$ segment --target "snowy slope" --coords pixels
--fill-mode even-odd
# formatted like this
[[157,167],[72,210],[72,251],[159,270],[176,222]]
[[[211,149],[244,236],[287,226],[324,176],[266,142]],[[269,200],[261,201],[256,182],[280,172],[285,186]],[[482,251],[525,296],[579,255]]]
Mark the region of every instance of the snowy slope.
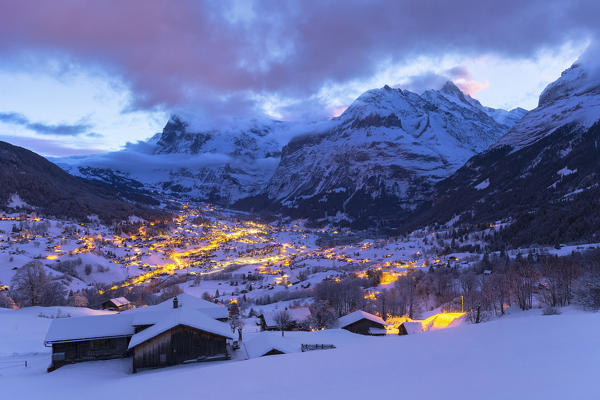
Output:
[[19,367],[1,370],[2,394],[8,398],[18,398],[105,399],[107,393],[134,400],[160,397],[222,399],[360,399],[390,396],[425,399],[596,399],[600,397],[600,389],[596,383],[597,364],[600,354],[596,336],[590,333],[600,329],[600,314],[575,312],[555,316],[535,315],[539,310],[529,313],[479,325],[466,325],[456,328],[410,336],[362,337],[357,340],[347,340],[335,330],[305,334],[318,336],[321,343],[336,343],[338,349],[265,357],[250,360],[194,364],[130,374],[130,360],[91,362],[63,367],[51,373],[44,372],[50,357],[32,360],[29,368]]
[[546,87],[540,96],[538,107],[530,112],[503,137],[496,143],[495,147],[510,145],[515,150],[525,147],[551,134],[557,129],[562,126],[573,123],[584,129],[588,129],[600,118],[600,80],[593,80],[580,64],[575,64],[563,72],[560,78]]
[[355,219],[363,219],[373,214],[395,215],[402,211],[411,210],[430,195],[434,183],[450,175],[472,156],[486,149],[508,130],[509,126],[498,123],[480,103],[464,94],[449,81],[440,91],[429,90],[421,95],[404,90],[386,87],[368,91],[359,97],[335,122],[335,126],[327,130],[295,138],[283,149],[281,161],[263,194],[275,208],[280,207],[299,216],[325,217],[341,213]]
[[600,184],[599,177],[600,157],[598,144],[600,140],[600,75],[583,64],[575,64],[564,72],[558,80],[550,84],[541,94],[538,107],[528,113],[504,136],[488,150],[473,157],[453,175],[437,184],[432,205],[429,209],[414,217],[417,225],[448,221],[456,215],[464,215],[464,222],[484,223],[509,218],[519,221],[513,226],[514,232],[507,235],[506,240],[516,240],[511,245],[524,245],[535,241],[546,244],[579,240],[595,241],[600,235],[598,224],[600,220],[599,204]]

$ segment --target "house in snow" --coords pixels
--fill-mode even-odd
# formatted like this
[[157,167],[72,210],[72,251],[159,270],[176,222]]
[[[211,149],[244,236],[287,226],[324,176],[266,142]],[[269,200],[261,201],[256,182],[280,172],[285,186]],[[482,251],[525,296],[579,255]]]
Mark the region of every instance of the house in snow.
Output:
[[228,359],[227,344],[227,339],[233,339],[232,330],[228,324],[214,319],[198,311],[191,309],[179,308],[173,310],[170,314],[153,325],[134,334],[129,342],[128,349],[132,352],[134,373],[141,369],[163,367],[190,362]]
[[124,311],[133,308],[133,305],[124,297],[120,297],[116,298],[110,299],[102,303],[102,310],[119,311]]
[[361,310],[357,310],[338,319],[338,327],[357,334],[381,336],[386,335],[386,322],[381,318],[375,315],[365,312]]
[[133,356],[133,370],[158,367],[186,362],[228,358],[226,340],[232,338],[230,325],[219,320],[227,317],[227,308],[187,295],[182,295],[156,305],[127,311],[116,314],[56,319],[52,321],[45,339],[45,346],[52,346],[52,363],[49,372],[63,365],[77,362],[109,359]]
[[398,334],[401,335],[410,335],[418,333],[421,333],[425,331],[423,327],[423,325],[421,321],[406,321],[399,325],[399,330]]
[[263,332],[258,334],[244,344],[247,353],[249,358],[256,358],[264,356],[284,354],[292,353],[301,351],[301,345],[290,339],[280,336],[280,335],[267,332]]
[[[309,307],[293,307],[291,308],[284,308],[290,316],[290,324],[285,330],[301,330],[308,329],[306,323],[311,315]],[[276,310],[264,312],[258,317],[262,332],[263,331],[275,331],[280,329],[277,325],[275,318],[278,313],[285,310]]]

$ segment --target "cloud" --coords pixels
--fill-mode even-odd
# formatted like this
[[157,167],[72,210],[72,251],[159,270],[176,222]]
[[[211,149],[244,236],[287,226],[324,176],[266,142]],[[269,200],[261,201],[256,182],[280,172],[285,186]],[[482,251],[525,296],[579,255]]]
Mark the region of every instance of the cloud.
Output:
[[5,141],[11,144],[25,148],[29,150],[45,156],[74,156],[95,153],[100,153],[104,151],[103,149],[87,148],[75,148],[65,145],[63,141],[48,139],[25,137],[9,135],[4,135],[0,134],[0,140]]
[[22,114],[18,113],[0,113],[0,122],[12,124],[21,126],[36,133],[44,135],[72,136],[76,136],[84,133],[91,128],[91,125],[83,123],[79,124],[48,124],[37,122],[32,122]]
[[[309,98],[328,82],[343,82],[372,76],[382,62],[403,62],[419,55],[436,55],[448,53],[473,54],[491,53],[507,57],[532,57],[538,49],[555,47],[568,42],[598,37],[600,2],[593,0],[538,0],[474,1],[470,0],[413,2],[348,0],[344,2],[309,0],[297,2],[255,1],[250,0],[234,2],[181,0],[174,4],[171,0],[143,0],[88,2],[72,0],[38,0],[33,8],[30,3],[18,0],[3,0],[0,4],[0,15],[10,15],[0,26],[0,56],[28,50],[36,54],[63,56],[70,62],[96,66],[123,77],[136,95],[134,107],[149,108],[160,105],[201,110],[208,116],[253,114],[257,109],[257,96],[276,94],[281,97],[298,99]],[[460,75],[461,70],[451,72]]]
[[409,90],[416,93],[421,93],[427,90],[432,89],[437,90],[441,88],[448,80],[452,80],[447,76],[442,75],[431,71],[427,71],[427,72],[420,74],[407,77],[405,82],[394,86],[404,89]]
[[479,82],[472,80],[470,71],[464,66],[456,66],[439,73],[428,71],[421,74],[406,77],[405,81],[395,86],[418,93],[422,93],[426,90],[432,89],[437,90],[441,88],[446,82],[451,81],[455,83],[463,93],[473,96],[478,92],[488,87],[489,83],[487,81],[483,82]]
[[445,71],[445,73],[451,80],[460,79],[469,80],[471,79],[471,75],[467,67],[463,66],[455,66]]
[[456,84],[462,92],[471,96],[473,96],[478,92],[482,90],[483,90],[489,86],[489,82],[485,81],[483,82],[479,82],[470,81],[466,82],[457,82]]

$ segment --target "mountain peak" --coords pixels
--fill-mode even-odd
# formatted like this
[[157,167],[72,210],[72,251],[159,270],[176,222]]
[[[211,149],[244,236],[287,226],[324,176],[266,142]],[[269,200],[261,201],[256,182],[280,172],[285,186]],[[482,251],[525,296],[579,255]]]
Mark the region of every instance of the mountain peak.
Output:
[[576,63],[562,73],[560,78],[548,85],[541,94],[539,98],[538,106],[544,106],[552,102],[573,96],[590,93],[591,94],[600,94],[600,80],[598,73],[583,64]]
[[448,80],[440,90],[440,92],[450,95],[453,95],[459,97],[464,97],[464,94],[452,81]]

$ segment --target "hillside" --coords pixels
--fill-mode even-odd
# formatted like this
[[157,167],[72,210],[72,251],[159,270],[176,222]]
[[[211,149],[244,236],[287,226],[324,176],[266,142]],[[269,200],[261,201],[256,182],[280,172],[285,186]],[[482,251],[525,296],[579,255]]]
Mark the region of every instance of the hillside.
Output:
[[74,218],[80,220],[86,220],[93,215],[106,222],[125,219],[133,215],[144,217],[161,216],[162,212],[152,210],[147,206],[159,204],[154,199],[132,188],[125,188],[121,191],[102,183],[72,176],[48,160],[26,149],[4,142],[0,143],[0,204],[5,208],[21,208],[32,209],[42,214],[66,218]]
[[505,245],[519,246],[533,243],[550,244],[573,241],[597,241],[600,237],[600,215],[599,211],[600,185],[600,81],[593,81],[583,67],[576,64],[565,72],[558,80],[547,87],[540,97],[539,106],[530,112],[490,149],[473,157],[453,175],[437,185],[432,203],[425,209],[419,210],[414,217],[415,226],[436,222],[444,223],[455,216],[461,216],[460,222],[479,224],[512,218],[515,222],[502,233],[499,241]]
[[[325,343],[336,343],[338,349],[265,357],[243,361],[230,361],[194,364],[130,374],[130,359],[90,362],[63,367],[51,373],[45,373],[50,353],[31,354],[40,351],[43,338],[40,332],[40,345],[31,349],[28,355],[18,354],[0,359],[8,367],[0,370],[3,394],[8,398],[49,398],[76,399],[84,395],[90,399],[104,399],[107,393],[117,393],[119,397],[137,399],[176,396],[181,399],[197,398],[200,392],[204,398],[241,398],[272,399],[341,398],[354,399],[388,395],[425,399],[587,399],[599,398],[600,390],[595,383],[596,362],[600,357],[596,337],[589,333],[600,328],[600,315],[572,310],[557,316],[541,316],[539,309],[526,313],[518,313],[493,322],[407,336],[366,337],[336,330],[308,333],[301,339]],[[32,327],[32,331],[42,331],[33,327],[37,323],[33,314],[19,319],[16,315],[27,310],[1,311],[2,314],[16,314],[10,318],[13,324]],[[19,331],[0,328],[0,337],[13,339]],[[28,369],[21,366],[25,359],[30,360]]]

